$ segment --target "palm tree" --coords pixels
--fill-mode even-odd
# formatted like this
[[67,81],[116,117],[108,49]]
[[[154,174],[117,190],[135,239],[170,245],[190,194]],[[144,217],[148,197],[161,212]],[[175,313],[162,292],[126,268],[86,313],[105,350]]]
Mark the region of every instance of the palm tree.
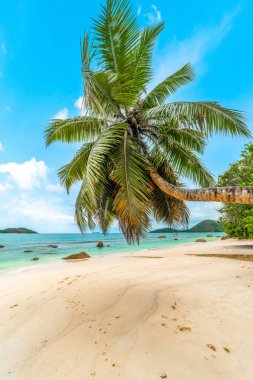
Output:
[[156,39],[164,28],[164,22],[140,30],[135,14],[128,0],[108,0],[97,19],[93,21],[93,39],[86,33],[81,43],[82,74],[84,86],[83,107],[86,115],[64,120],[53,120],[48,127],[45,134],[47,145],[57,141],[70,143],[81,142],[82,145],[72,160],[58,171],[60,179],[68,191],[75,182],[83,181],[76,202],[76,220],[82,232],[86,227],[93,228],[97,223],[105,234],[113,221],[118,220],[121,229],[129,243],[138,242],[148,231],[152,217],[169,225],[188,224],[189,211],[183,200],[253,203],[253,188],[213,188],[193,190],[184,189],[179,176],[187,177],[201,187],[209,187],[215,185],[211,175],[201,162],[199,156],[203,151],[208,137],[215,133],[237,136],[251,136],[240,112],[222,107],[216,102],[177,102],[165,103],[166,99],[182,86],[194,79],[193,67],[187,64],[148,92],[148,85],[152,78],[152,52]]

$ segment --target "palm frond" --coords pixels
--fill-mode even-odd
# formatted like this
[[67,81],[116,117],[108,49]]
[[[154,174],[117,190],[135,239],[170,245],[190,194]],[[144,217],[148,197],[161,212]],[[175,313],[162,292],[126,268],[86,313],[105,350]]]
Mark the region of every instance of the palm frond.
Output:
[[153,209],[153,213],[156,221],[165,223],[168,226],[172,228],[177,228],[181,226],[187,226],[189,221],[189,217],[190,213],[188,208],[184,201],[179,200],[166,194],[157,187],[154,188],[152,201]]
[[105,130],[104,133],[100,135],[93,145],[89,155],[86,167],[86,180],[91,202],[96,203],[96,198],[94,193],[94,189],[98,183],[104,184],[107,179],[107,168],[109,157],[118,147],[122,142],[124,137],[124,133],[126,129],[126,125],[123,123],[120,124],[112,125]]
[[129,0],[107,0],[106,5],[102,7],[102,12],[93,22],[93,28],[95,35],[96,48],[99,53],[99,61],[104,70],[108,70],[123,78],[123,76],[128,74],[127,70],[129,63],[129,58],[138,37],[139,32],[138,28],[137,19]]
[[158,126],[157,131],[156,130],[158,145],[161,138],[163,142],[166,138],[175,140],[178,143],[182,145],[186,148],[190,150],[192,150],[199,153],[203,153],[204,149],[206,145],[206,141],[203,136],[201,132],[187,128],[177,128],[171,127],[164,125],[166,126]]
[[142,108],[147,109],[161,105],[162,105],[166,98],[170,96],[177,91],[177,89],[193,80],[194,78],[194,71],[192,66],[188,63],[176,72],[168,77],[162,82],[155,87],[147,96],[142,103]]
[[155,25],[144,28],[140,35],[139,41],[134,50],[133,55],[133,60],[130,71],[131,76],[131,80],[129,84],[129,90],[130,94],[135,101],[135,97],[145,91],[147,83],[151,80],[152,74],[152,57],[153,49],[155,42],[157,38],[164,28],[164,22]]
[[159,150],[160,154],[160,161],[167,160],[170,164],[173,169],[177,172],[193,181],[194,183],[203,187],[209,187],[214,185],[214,180],[211,174],[203,164],[198,156],[178,142],[171,138],[159,138],[159,144],[153,150]]
[[150,119],[153,120],[159,119],[168,124],[172,121],[188,125],[202,132],[204,136],[210,136],[214,133],[220,133],[226,135],[250,137],[251,135],[249,130],[246,124],[244,115],[238,111],[225,108],[221,106],[216,102],[176,102],[152,108],[146,111],[145,112],[145,116]]
[[75,207],[75,216],[76,222],[80,230],[83,232],[88,228],[90,229],[94,229],[96,225],[94,220],[94,216],[96,212],[96,208],[90,201],[86,183],[84,180],[81,187],[76,200]]
[[113,204],[116,193],[116,186],[114,182],[112,180],[108,179],[106,183],[104,183],[99,191],[98,198],[98,214],[96,219],[98,223],[99,226],[104,234],[107,233],[109,228],[116,218],[116,214],[113,210]]
[[[188,208],[184,201],[182,201],[167,195],[156,186],[155,186],[153,190],[152,207],[154,216],[157,222],[161,222],[166,223],[169,227],[173,228],[177,228],[182,226],[186,227],[188,226],[189,218],[190,213]],[[180,182],[179,177],[176,173],[168,163],[167,161],[164,161],[164,157],[159,154],[159,151],[153,150],[150,156],[151,163],[157,168],[157,172],[167,181],[172,184],[178,186],[184,185]]]
[[118,186],[118,190],[114,202],[114,210],[117,215],[122,232],[129,243],[139,243],[140,238],[145,236],[150,226],[150,199],[152,187],[151,182],[146,173],[147,167],[147,163],[143,156],[140,153],[140,147],[136,140],[127,135],[127,130],[124,135],[124,140],[119,148],[113,156],[114,170],[112,174],[112,179]]
[[66,187],[68,193],[73,184],[79,181],[85,180],[84,179],[85,175],[88,161],[91,150],[95,143],[93,141],[92,143],[88,143],[82,146],[77,152],[73,158],[70,162],[59,169],[58,174],[59,177],[62,184]]
[[87,116],[81,116],[68,119],[56,119],[52,120],[45,132],[46,145],[48,146],[54,142],[64,142],[68,143],[81,142],[92,140],[102,133],[103,129],[107,124],[105,120]]

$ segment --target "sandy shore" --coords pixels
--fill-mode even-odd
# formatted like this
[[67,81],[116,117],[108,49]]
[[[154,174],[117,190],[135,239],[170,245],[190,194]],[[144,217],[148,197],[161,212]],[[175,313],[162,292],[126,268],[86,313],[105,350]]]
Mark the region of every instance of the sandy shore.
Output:
[[43,267],[18,273],[1,274],[0,279],[0,380],[33,380],[112,380],[116,379],[131,380],[154,380],[158,379],[179,380],[253,380],[253,262],[222,258],[190,256],[186,254],[210,254],[253,253],[253,242],[226,241],[203,243],[137,252],[126,255],[118,255],[79,262]]

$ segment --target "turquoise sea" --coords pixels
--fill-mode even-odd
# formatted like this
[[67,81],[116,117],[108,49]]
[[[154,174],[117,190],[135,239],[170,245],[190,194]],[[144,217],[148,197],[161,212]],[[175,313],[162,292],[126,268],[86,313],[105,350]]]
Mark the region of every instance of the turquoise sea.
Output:
[[[79,234],[68,234],[0,234],[0,243],[6,247],[0,249],[0,270],[22,267],[26,267],[32,265],[38,265],[47,261],[59,259],[67,255],[84,251],[91,255],[102,255],[115,254],[130,251],[150,249],[194,242],[198,238],[204,238],[208,241],[218,239],[223,233],[212,233],[213,237],[206,237],[207,233],[180,233],[176,235],[171,233],[163,234],[167,238],[158,238],[162,233],[155,233],[149,234],[147,238],[138,245],[133,245],[129,246],[124,239],[123,235],[118,233],[110,233],[105,236],[99,233]],[[97,248],[96,245],[99,240],[103,240],[104,248]],[[50,244],[57,245],[57,249],[49,247]],[[33,252],[27,253],[23,252],[30,249]],[[31,260],[35,257],[40,259],[36,261]]]

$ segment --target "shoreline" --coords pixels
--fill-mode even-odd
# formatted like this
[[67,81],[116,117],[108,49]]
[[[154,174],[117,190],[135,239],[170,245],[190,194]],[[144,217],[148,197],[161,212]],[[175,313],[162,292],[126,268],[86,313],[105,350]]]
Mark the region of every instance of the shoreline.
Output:
[[225,241],[218,240],[206,243],[194,243],[104,256],[77,262],[67,262],[47,265],[30,270],[1,276],[0,296],[1,300],[0,327],[0,378],[15,380],[60,380],[65,379],[72,380],[137,379],[154,380],[164,378],[171,380],[236,380],[240,379],[249,380],[253,378],[252,356],[253,352],[252,338],[253,320],[252,314],[253,302],[253,262],[214,257],[202,257],[201,254],[252,254],[253,242],[230,239]]
[[[47,256],[38,251],[34,250],[30,256],[25,255],[22,259],[18,256],[17,261],[3,262],[2,266],[0,260],[0,276],[6,274],[6,272],[28,270],[46,265],[53,265],[57,262],[60,262],[63,257],[75,253],[82,251],[85,251],[93,257],[99,257],[129,254],[131,252],[140,252],[144,250],[150,250],[165,249],[176,246],[181,246],[191,244],[196,244],[195,239],[200,238],[206,238],[206,233],[201,234],[194,232],[195,236],[190,235],[181,237],[176,242],[169,234],[166,239],[159,239],[160,246],[157,244],[157,240],[153,245],[151,240],[149,240],[150,246],[141,246],[125,246],[117,248],[110,246],[109,251],[107,245],[103,248],[96,251],[97,252],[90,251],[91,247],[79,247],[79,249],[69,248],[66,252],[66,247],[61,248],[61,244],[57,242],[60,246],[55,253],[52,253]],[[221,236],[217,236],[215,234],[207,239],[207,243],[219,240]],[[40,261],[32,262],[32,256],[38,257]],[[7,256],[11,251],[11,246],[7,246]],[[6,251],[2,251],[2,258],[4,259]],[[33,249],[33,245],[29,246],[29,242],[26,247]],[[98,240],[94,240],[94,244],[95,246]],[[144,244],[147,244],[148,240],[146,240]],[[41,247],[45,249],[47,245]],[[15,257],[16,253],[11,253]],[[106,239],[104,243],[108,242]],[[186,240],[190,238],[191,240]]]

